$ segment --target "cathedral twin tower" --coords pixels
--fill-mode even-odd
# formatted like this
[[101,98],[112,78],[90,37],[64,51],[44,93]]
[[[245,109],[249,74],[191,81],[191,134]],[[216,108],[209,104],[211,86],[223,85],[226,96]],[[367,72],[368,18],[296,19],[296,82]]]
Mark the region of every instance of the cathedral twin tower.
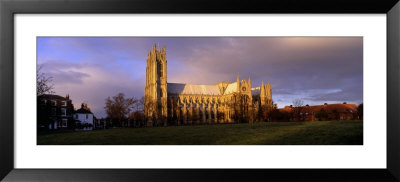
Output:
[[155,44],[147,56],[145,96],[145,115],[148,126],[186,125],[195,124],[230,123],[240,123],[245,122],[249,123],[262,120],[263,112],[274,107],[272,99],[271,88],[270,83],[264,84],[258,87],[252,88],[250,79],[241,81],[238,76],[236,82],[220,82],[214,85],[205,85],[174,83],[167,83],[167,69],[166,50],[165,46],[158,50]]

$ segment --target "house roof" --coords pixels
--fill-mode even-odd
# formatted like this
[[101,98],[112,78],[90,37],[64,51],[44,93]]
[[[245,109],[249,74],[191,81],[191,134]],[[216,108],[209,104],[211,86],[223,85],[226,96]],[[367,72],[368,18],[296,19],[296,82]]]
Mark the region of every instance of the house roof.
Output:
[[92,114],[92,112],[87,110],[83,108],[81,108],[77,110],[76,109],[75,113],[82,114]]
[[199,85],[193,84],[173,83],[168,83],[167,88],[167,92],[171,94],[191,94],[210,95],[221,95],[221,94],[217,85]]
[[66,98],[58,95],[47,94],[43,94],[43,95],[38,96],[39,98],[53,100],[67,100]]

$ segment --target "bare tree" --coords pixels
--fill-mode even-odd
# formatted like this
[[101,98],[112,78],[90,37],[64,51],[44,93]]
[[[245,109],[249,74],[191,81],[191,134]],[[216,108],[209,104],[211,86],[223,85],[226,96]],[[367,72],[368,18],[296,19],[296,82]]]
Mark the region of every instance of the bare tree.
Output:
[[357,110],[358,118],[359,120],[363,120],[363,103],[362,103],[358,105]]
[[41,72],[43,67],[41,64],[37,69],[37,77],[36,75],[37,83],[37,96],[45,94],[54,94],[53,88],[54,90],[54,84],[52,83],[53,79],[52,77],[48,77],[46,74]]
[[295,101],[294,99],[292,103],[293,105],[293,119],[296,120],[296,119],[300,120],[301,115],[301,111],[304,105],[304,101],[300,99],[295,99]]
[[144,96],[140,98],[142,99],[139,99],[135,102],[134,107],[134,111],[137,112],[143,112],[144,114],[144,109],[145,101],[144,97]]
[[304,101],[300,99],[295,99],[294,101],[293,99],[292,105],[293,103],[293,107],[300,107],[304,106]]
[[145,101],[144,97],[140,97],[142,98],[137,100],[136,101],[133,106],[133,112],[130,113],[129,118],[130,122],[133,122],[133,126],[136,127],[143,127],[145,125],[145,121],[144,112]]
[[110,118],[116,122],[121,126],[126,126],[125,120],[126,121],[128,116],[134,108],[133,108],[135,103],[137,102],[137,99],[133,98],[125,98],[125,96],[122,92],[111,98],[109,97],[105,99],[105,102],[106,106],[104,107],[109,118]]

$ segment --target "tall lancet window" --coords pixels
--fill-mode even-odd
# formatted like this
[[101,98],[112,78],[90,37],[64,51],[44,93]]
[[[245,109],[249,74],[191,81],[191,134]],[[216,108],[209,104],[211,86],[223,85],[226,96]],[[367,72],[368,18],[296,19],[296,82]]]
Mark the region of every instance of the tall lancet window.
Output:
[[156,67],[157,73],[157,78],[158,76],[157,80],[160,76],[161,78],[161,71],[162,73],[161,65],[159,61],[157,61],[157,69]]

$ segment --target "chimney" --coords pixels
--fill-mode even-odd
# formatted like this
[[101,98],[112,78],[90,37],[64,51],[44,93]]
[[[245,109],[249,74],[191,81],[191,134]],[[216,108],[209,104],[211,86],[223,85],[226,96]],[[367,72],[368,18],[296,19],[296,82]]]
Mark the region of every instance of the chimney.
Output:
[[66,98],[65,96],[66,100],[69,100],[69,94],[66,94]]

